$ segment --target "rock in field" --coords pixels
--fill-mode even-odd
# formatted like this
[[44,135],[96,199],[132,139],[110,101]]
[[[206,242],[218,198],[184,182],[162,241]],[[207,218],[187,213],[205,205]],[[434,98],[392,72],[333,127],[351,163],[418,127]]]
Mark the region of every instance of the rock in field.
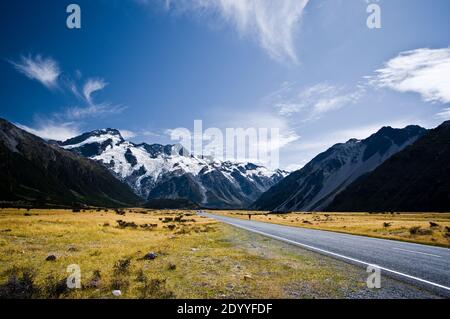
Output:
[[52,255],[49,255],[46,257],[46,261],[56,261],[57,257],[55,255],[51,254]]
[[113,289],[112,294],[117,297],[122,295],[121,290],[114,290]]
[[152,252],[148,253],[142,258],[145,260],[152,260],[156,259],[156,258],[158,255],[156,253]]

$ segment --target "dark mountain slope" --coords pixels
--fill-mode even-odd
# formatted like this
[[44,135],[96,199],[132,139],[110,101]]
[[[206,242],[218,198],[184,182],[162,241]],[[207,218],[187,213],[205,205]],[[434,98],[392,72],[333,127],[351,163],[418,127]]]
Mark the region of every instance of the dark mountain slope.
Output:
[[82,205],[105,206],[109,207],[134,205],[138,203],[139,199],[128,187],[112,176],[106,168],[95,162],[60,148],[18,128],[6,120],[0,119],[0,201],[23,203],[38,205]]
[[322,210],[333,200],[336,195],[361,176],[373,170],[391,156],[417,140],[426,130],[418,126],[409,126],[402,129],[396,129],[389,127],[383,127],[378,132],[363,140],[352,139],[345,143],[337,144],[317,156],[301,169],[289,175],[262,195],[252,206],[256,209],[266,210],[289,211],[293,210],[300,211],[315,211]]
[[372,172],[362,177],[350,185],[346,190],[339,194],[327,208],[327,211],[450,211],[450,120],[435,128],[407,148],[393,156]]

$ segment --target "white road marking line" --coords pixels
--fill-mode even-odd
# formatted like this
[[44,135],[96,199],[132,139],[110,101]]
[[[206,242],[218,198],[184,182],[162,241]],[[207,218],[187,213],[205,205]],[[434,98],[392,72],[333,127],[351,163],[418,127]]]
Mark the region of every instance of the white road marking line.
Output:
[[312,250],[319,251],[323,253],[341,258],[365,265],[369,266],[373,266],[385,271],[401,276],[421,282],[450,291],[450,287],[445,286],[417,277],[383,267],[370,263],[366,262],[329,251],[319,248],[304,244],[288,239],[256,230],[242,226],[219,218],[217,219],[239,228],[244,229],[248,231],[260,234],[264,236],[272,238],[299,246],[308,248]]
[[426,253],[415,251],[409,250],[398,248],[394,248],[392,249],[403,251],[419,254],[428,255],[428,256],[432,256],[440,258],[443,257],[438,255]]

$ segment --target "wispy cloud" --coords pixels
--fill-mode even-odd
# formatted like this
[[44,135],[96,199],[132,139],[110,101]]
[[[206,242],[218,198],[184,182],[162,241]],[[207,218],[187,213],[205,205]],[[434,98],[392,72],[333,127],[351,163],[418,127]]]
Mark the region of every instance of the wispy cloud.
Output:
[[61,77],[62,72],[57,61],[49,57],[45,58],[40,55],[31,56],[27,57],[22,56],[19,62],[10,62],[17,70],[24,74],[29,78],[40,82],[45,86],[50,89],[58,87],[58,80],[61,84],[61,90],[67,90],[75,96],[81,102],[81,106],[67,107],[64,111],[52,114],[49,118],[57,122],[63,122],[67,121],[78,120],[89,117],[99,116],[107,114],[118,114],[127,108],[121,105],[116,105],[106,102],[96,103],[93,98],[93,93],[104,89],[108,84],[103,78],[88,78],[82,87],[77,84],[82,78],[82,74],[80,70],[75,70],[75,79],[66,73]]
[[109,114],[118,114],[123,112],[126,108],[126,106],[117,105],[113,105],[106,103],[96,104],[90,105],[83,107],[70,107],[65,110],[62,114],[56,114],[56,116],[61,118],[65,118],[69,120],[78,120],[89,117],[96,117]]
[[386,62],[383,68],[376,70],[374,76],[369,77],[369,81],[374,87],[387,88],[400,92],[414,92],[420,94],[425,102],[431,102],[450,103],[450,46],[449,48],[435,49],[424,48],[402,52],[396,57]]
[[[241,36],[249,36],[255,38],[261,47],[274,59],[280,61],[287,61],[295,63],[298,61],[294,42],[295,34],[298,29],[304,8],[308,4],[309,0],[285,0],[281,1],[265,0],[177,0],[175,1],[165,0],[164,4],[166,8],[175,10],[179,12],[187,13],[198,12],[204,17],[211,14],[216,20],[217,14],[226,22],[233,26]],[[140,0],[139,3],[146,3],[147,1]]]
[[70,89],[74,95],[78,98],[82,98],[87,105],[85,106],[68,107],[62,114],[57,114],[58,117],[62,117],[71,120],[77,120],[82,119],[88,117],[95,117],[104,115],[109,114],[119,114],[127,108],[121,105],[115,105],[105,102],[100,103],[96,103],[93,98],[93,93],[104,89],[108,84],[104,79],[98,78],[88,78],[82,88],[82,97],[79,93],[79,90],[76,85],[72,83]]
[[107,85],[107,83],[102,79],[88,79],[84,85],[83,90],[83,94],[86,100],[89,104],[93,104],[92,98],[91,94],[95,92],[104,89]]
[[30,79],[38,81],[46,87],[50,89],[57,87],[58,78],[61,73],[58,63],[53,59],[49,57],[45,58],[40,55],[26,57],[22,56],[19,62],[11,62],[15,67],[19,71],[25,75]]
[[37,128],[33,128],[19,123],[15,123],[15,125],[28,132],[44,139],[50,140],[54,140],[63,141],[70,138],[74,137],[80,134],[80,132],[76,126],[72,122],[60,123],[60,124],[49,121],[44,123],[40,123]]
[[271,94],[265,98],[265,103],[272,103],[280,115],[288,117],[296,113],[300,113],[304,117],[304,121],[314,120],[318,119],[328,112],[340,109],[348,105],[354,104],[360,99],[364,92],[363,88],[359,87],[350,91],[344,87],[340,87],[325,82],[299,89],[295,83],[284,83],[282,88]]
[[442,120],[450,120],[450,108],[444,108],[444,109],[440,111],[440,112],[436,114],[436,117]]

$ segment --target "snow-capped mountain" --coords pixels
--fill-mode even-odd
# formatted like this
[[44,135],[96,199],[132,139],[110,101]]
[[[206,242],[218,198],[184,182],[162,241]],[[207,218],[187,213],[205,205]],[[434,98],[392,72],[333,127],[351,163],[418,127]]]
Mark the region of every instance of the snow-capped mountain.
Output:
[[170,199],[188,199],[206,207],[229,208],[243,208],[250,204],[264,192],[287,175],[286,171],[278,170],[272,171],[264,167],[250,163],[236,163],[195,157],[179,144],[172,145],[148,144],[144,143],[136,144],[125,140],[117,129],[105,129],[89,132],[58,144],[64,148],[102,163],[112,171],[116,177],[125,182],[141,197],[148,200],[157,198]]
[[370,173],[358,179],[337,196],[326,209],[332,211],[383,211],[428,212],[448,212],[450,208],[450,120],[429,131],[411,145],[390,158]]
[[108,170],[102,165],[61,148],[21,129],[9,122],[0,118],[0,202],[5,202],[9,205],[22,207],[29,206],[43,207],[47,206],[64,207],[98,206],[117,207],[138,205],[142,200],[132,192],[129,187],[112,176]]
[[384,127],[376,133],[364,140],[351,139],[345,143],[335,145],[317,156],[301,169],[294,172],[264,193],[251,207],[264,210],[289,211],[293,210],[300,211],[319,211],[327,207],[337,195],[358,178],[365,174],[370,172],[392,156],[414,142],[427,131],[419,126],[409,126],[402,129],[394,129],[390,127]]

